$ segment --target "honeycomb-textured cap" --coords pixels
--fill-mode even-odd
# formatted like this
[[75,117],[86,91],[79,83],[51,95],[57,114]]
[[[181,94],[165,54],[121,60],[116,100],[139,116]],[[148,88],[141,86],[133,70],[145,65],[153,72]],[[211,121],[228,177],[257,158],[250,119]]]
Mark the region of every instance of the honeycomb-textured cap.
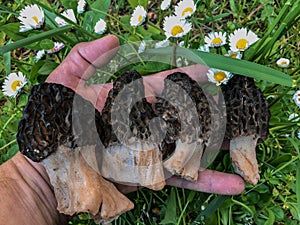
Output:
[[[120,143],[125,143],[132,137],[143,140],[151,136],[150,126],[150,122],[155,116],[155,115],[150,103],[149,104],[145,98],[143,80],[140,74],[136,71],[127,71],[120,75],[113,83],[113,87],[109,92],[105,105],[102,111],[103,127],[102,132],[99,128],[98,132],[105,147]],[[101,135],[104,129],[106,135]]]
[[[166,144],[170,144],[180,138],[183,142],[188,140],[191,142],[199,138],[203,139],[205,143],[209,139],[211,127],[211,120],[209,103],[202,89],[196,81],[190,78],[187,74],[179,72],[175,72],[166,77],[163,91],[155,106],[157,113],[166,123],[166,127],[167,131],[165,139]],[[198,137],[193,136],[198,132]]]
[[17,136],[17,140],[21,153],[22,153],[34,161],[41,161],[57,149],[58,146],[64,144],[68,145],[69,147],[80,146],[93,143],[97,141],[93,132],[96,133],[95,122],[95,110],[92,104],[74,93],[74,91],[60,84],[46,83],[34,85],[28,98],[28,102],[23,111],[23,115],[19,123]]
[[242,136],[255,135],[263,140],[267,139],[268,132],[270,113],[267,101],[262,92],[255,84],[254,80],[251,78],[239,75],[235,75],[226,85],[224,85],[222,90],[223,92],[226,105],[227,118],[226,133],[225,138],[230,139],[235,137]]

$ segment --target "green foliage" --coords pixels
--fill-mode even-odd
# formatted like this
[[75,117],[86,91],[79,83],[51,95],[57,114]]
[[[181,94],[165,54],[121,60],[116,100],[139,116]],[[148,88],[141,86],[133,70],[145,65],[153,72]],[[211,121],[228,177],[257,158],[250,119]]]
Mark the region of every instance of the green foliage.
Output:
[[[134,0],[88,0],[83,14],[77,14],[77,0],[69,1],[65,0],[53,1],[22,0],[22,1],[2,1],[0,8],[0,84],[9,73],[21,71],[27,76],[28,83],[15,98],[8,98],[0,91],[0,163],[10,159],[19,149],[15,138],[18,124],[30,90],[33,85],[44,81],[47,77],[62,61],[77,43],[96,39],[110,33],[118,36],[121,44],[129,44],[132,49],[131,55],[126,55],[117,62],[112,62],[104,68],[99,69],[92,82],[109,82],[119,75],[123,70],[134,69],[145,75],[173,68],[176,55],[187,58],[196,59],[206,65],[256,78],[256,83],[267,97],[271,111],[270,132],[269,138],[256,149],[261,179],[257,186],[246,185],[246,190],[239,196],[225,196],[198,192],[177,188],[166,187],[162,190],[157,192],[145,189],[126,195],[136,204],[134,209],[121,216],[111,224],[209,224],[236,225],[253,224],[261,225],[276,224],[300,224],[300,141],[297,136],[300,130],[299,116],[292,120],[288,119],[291,113],[300,114],[299,109],[291,98],[300,85],[299,21],[300,15],[300,0],[258,1],[197,1],[197,11],[189,20],[192,24],[192,31],[183,38],[169,40],[178,45],[182,40],[184,48],[170,48],[159,49],[147,48],[142,55],[137,54],[140,41],[163,41],[165,37],[162,24],[166,16],[173,14],[175,5],[164,11],[160,9],[160,1]],[[245,51],[243,60],[236,60],[223,56],[229,47],[211,48],[211,53],[200,52],[196,49],[204,43],[204,37],[211,31],[220,31],[230,33],[243,26],[254,32],[260,37],[258,42]],[[45,22],[41,28],[19,33],[20,22],[17,18],[20,11],[25,5],[36,3],[45,11]],[[233,173],[229,152],[221,151],[209,169]],[[140,26],[133,28],[130,24],[131,15],[136,5],[142,5],[149,13],[147,20]],[[54,41],[65,43],[65,48],[55,53],[45,54],[41,60],[35,60],[37,51],[52,49]],[[73,217],[68,224],[95,224],[88,214],[83,213]],[[94,32],[94,26],[101,17],[108,23],[105,34],[99,35]],[[59,14],[66,9],[73,9],[78,23],[72,22]],[[290,59],[290,66],[286,68],[276,67],[276,60],[282,57]],[[56,16],[65,19],[68,25],[59,27],[55,21]],[[143,54],[151,56],[143,59]],[[169,55],[167,59],[160,55]],[[119,64],[128,66],[119,68]]]

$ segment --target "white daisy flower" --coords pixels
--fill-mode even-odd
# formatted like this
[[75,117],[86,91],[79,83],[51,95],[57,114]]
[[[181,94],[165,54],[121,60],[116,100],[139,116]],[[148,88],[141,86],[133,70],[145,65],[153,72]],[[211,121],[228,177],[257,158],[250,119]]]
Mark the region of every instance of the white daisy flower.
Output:
[[293,99],[295,103],[299,108],[300,106],[300,90],[296,91],[297,92],[293,95]]
[[134,10],[131,17],[130,22],[131,26],[138,26],[142,24],[145,20],[147,15],[147,11],[145,10],[143,6],[137,6]]
[[180,68],[180,66],[181,68],[183,64],[181,56],[180,58],[179,56],[176,60],[176,67]]
[[196,6],[193,0],[181,0],[175,7],[175,15],[182,18],[186,18],[192,16],[193,14],[196,10]]
[[290,62],[290,60],[286,58],[281,58],[276,61],[277,66],[282,67],[280,68],[285,68],[289,66]]
[[34,5],[30,5],[21,10],[18,18],[20,21],[22,25],[20,27],[20,32],[24,32],[30,30],[39,28],[43,25],[44,21],[44,11],[35,4]]
[[84,7],[85,9],[86,1],[84,0],[79,0],[78,2],[77,9],[77,13],[80,14],[84,12],[85,11]]
[[[75,23],[77,23],[77,21],[73,10],[72,9],[68,9],[64,11],[61,15],[67,18]],[[68,24],[65,20],[59,17],[57,17],[56,16],[55,21],[58,25],[60,27],[64,26]]]
[[228,53],[224,55],[235,59],[241,59],[242,57],[242,53],[240,51],[236,52],[234,52],[230,50],[227,52]]
[[15,97],[21,88],[27,83],[26,78],[23,74],[22,72],[18,72],[18,74],[16,73],[11,73],[7,76],[5,80],[2,88],[3,94],[9,97]]
[[62,43],[58,42],[54,42],[54,47],[46,51],[46,53],[51,54],[51,53],[55,53],[59,51],[66,46]]
[[213,68],[210,68],[207,73],[208,80],[213,83],[214,83],[218,86],[222,84],[226,84],[231,77],[233,76],[230,72]]
[[39,61],[44,55],[45,54],[45,50],[39,50],[36,55],[35,57],[35,61]]
[[222,33],[223,32],[210,32],[207,37],[206,35],[204,40],[206,44],[210,47],[218,47],[222,46],[226,44],[226,32]]
[[160,41],[155,43],[155,48],[159,48],[168,47],[170,45],[170,41],[167,39]]
[[196,50],[206,52],[210,52],[209,45],[205,44],[206,45],[198,46],[200,47]]
[[169,16],[167,17],[166,17],[163,23],[163,28],[165,32],[166,37],[168,38],[173,37],[178,38],[182,37],[188,33],[191,29],[192,27],[191,23],[187,22],[187,21],[180,18],[181,17],[173,16]]
[[171,3],[171,0],[163,0],[160,6],[161,10],[166,10],[170,7]]
[[145,51],[146,46],[146,42],[144,40],[142,41],[141,42],[138,49],[138,53],[141,53]]
[[243,51],[244,51],[250,46],[255,43],[259,39],[255,33],[249,30],[248,32],[246,28],[241,28],[236,30],[235,30],[233,34],[230,34],[229,39],[230,46],[230,50],[234,52]]
[[103,34],[105,32],[106,28],[106,22],[102,19],[100,18],[98,22],[95,24],[94,29],[95,33],[99,34]]
[[289,121],[298,122],[300,119],[299,115],[297,113],[293,113],[289,115],[288,119]]

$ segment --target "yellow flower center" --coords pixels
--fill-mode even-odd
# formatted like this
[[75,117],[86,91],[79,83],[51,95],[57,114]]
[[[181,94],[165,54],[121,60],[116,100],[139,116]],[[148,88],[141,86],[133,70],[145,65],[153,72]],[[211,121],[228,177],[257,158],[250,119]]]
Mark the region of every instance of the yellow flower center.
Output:
[[37,23],[35,24],[39,24],[39,22],[37,16],[33,16],[32,19]]
[[281,64],[282,65],[286,65],[288,63],[286,61],[282,61]]
[[236,47],[240,50],[244,50],[248,47],[248,43],[249,43],[247,39],[241,38],[243,39],[239,39],[236,44]]
[[177,25],[173,27],[171,31],[172,36],[175,36],[183,32],[183,28],[181,26]]
[[236,59],[237,57],[237,53],[230,53],[230,57]]
[[212,41],[212,44],[215,45],[219,45],[223,42],[222,41],[218,36],[216,39],[215,37]]
[[193,10],[191,7],[187,7],[189,8],[185,8],[182,12],[182,16],[185,16],[186,13],[188,13],[192,14]]
[[23,84],[22,83],[20,80],[16,80],[12,82],[11,87],[13,91],[17,91],[18,87],[19,87]]
[[139,15],[138,20],[138,22],[141,22],[143,18],[143,16],[141,15]]
[[214,76],[214,77],[217,82],[221,82],[226,78],[226,74],[224,73],[225,72],[219,71],[215,73]]

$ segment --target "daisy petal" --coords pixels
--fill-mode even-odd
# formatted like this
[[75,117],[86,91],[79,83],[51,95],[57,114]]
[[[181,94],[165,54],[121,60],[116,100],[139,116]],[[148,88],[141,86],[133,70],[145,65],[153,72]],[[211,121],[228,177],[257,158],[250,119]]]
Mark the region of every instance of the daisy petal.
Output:
[[3,84],[2,88],[3,94],[9,97],[15,97],[17,94],[26,83],[27,83],[26,78],[23,74],[22,72],[18,72],[18,74],[16,73],[10,73],[6,78]]

